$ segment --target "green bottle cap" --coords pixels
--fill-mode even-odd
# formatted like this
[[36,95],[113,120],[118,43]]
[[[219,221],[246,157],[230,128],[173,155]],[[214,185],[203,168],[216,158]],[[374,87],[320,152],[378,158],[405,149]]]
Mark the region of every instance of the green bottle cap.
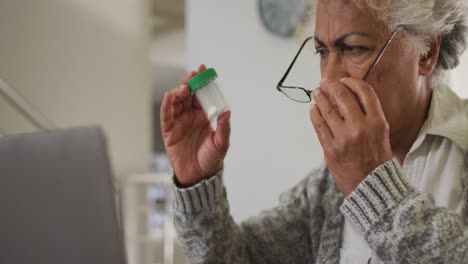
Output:
[[216,72],[213,68],[209,68],[204,71],[201,72],[188,81],[188,87],[189,85],[191,91],[194,92],[198,89],[201,88],[218,77],[217,73]]

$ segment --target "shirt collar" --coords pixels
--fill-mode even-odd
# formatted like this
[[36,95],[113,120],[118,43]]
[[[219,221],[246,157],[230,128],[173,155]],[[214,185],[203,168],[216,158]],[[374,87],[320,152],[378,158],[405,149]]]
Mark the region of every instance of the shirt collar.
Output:
[[434,89],[431,102],[430,108],[426,122],[423,128],[426,134],[441,136],[449,139],[459,146],[464,152],[468,152],[468,100],[461,98],[446,85],[443,85]]

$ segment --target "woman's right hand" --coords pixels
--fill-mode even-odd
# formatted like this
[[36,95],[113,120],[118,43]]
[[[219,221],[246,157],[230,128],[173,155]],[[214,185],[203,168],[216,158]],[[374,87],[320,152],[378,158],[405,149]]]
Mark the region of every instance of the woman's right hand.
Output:
[[203,110],[196,99],[191,93],[187,83],[191,78],[200,72],[205,70],[206,66],[200,65],[197,71],[193,71],[187,74],[182,78],[177,87],[165,94],[161,109],[161,114],[160,119],[163,139],[169,159],[178,183],[184,187],[192,186],[203,180],[213,176],[223,168],[223,161],[227,153],[229,147],[230,127],[230,112],[226,112],[218,118],[216,132],[211,126]]

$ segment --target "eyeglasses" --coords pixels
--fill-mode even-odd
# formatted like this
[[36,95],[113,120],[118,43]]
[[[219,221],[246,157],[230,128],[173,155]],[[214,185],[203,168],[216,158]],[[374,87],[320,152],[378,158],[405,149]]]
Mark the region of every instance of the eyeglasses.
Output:
[[[300,48],[284,75],[279,82],[277,86],[277,90],[281,92],[290,99],[297,102],[302,103],[308,103],[312,101],[311,93],[314,91],[302,87],[296,86],[284,86],[283,83],[286,79],[295,63],[301,52],[305,46],[313,37],[308,37],[302,44]],[[391,34],[380,51],[375,59],[362,79],[366,81],[373,70],[381,59],[385,51],[397,33],[400,29],[398,26]]]

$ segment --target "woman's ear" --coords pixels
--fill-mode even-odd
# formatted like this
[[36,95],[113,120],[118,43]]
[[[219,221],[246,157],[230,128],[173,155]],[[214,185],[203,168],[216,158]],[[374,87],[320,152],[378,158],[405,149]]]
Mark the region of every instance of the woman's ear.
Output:
[[426,55],[420,58],[419,67],[419,73],[424,76],[428,76],[432,74],[437,64],[439,56],[441,43],[441,36],[437,36],[436,38],[432,39],[430,49]]

